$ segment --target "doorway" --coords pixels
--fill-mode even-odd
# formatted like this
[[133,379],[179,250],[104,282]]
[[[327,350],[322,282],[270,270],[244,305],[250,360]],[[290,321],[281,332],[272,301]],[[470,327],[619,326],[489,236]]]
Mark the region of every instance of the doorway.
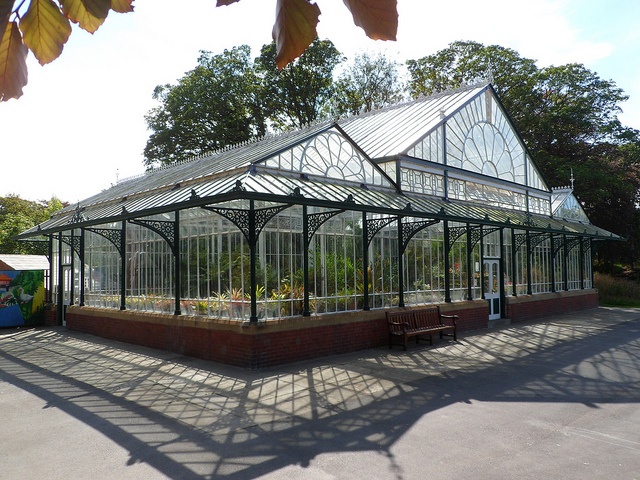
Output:
[[68,306],[72,304],[73,298],[73,280],[72,269],[70,265],[62,265],[62,280],[63,278],[62,287],[62,315],[61,322],[63,326],[66,326],[66,310]]
[[500,259],[483,259],[483,265],[484,287],[483,289],[484,297],[489,303],[489,320],[501,319],[501,312],[500,307],[501,303],[500,292]]

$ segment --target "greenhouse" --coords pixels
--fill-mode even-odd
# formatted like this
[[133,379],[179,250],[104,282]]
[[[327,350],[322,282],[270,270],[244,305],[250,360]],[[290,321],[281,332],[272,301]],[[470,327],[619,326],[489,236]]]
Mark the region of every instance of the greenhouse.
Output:
[[[50,298],[58,321],[94,332],[107,321],[112,337],[114,324],[126,339],[138,341],[128,329],[137,321],[150,330],[154,324],[188,325],[167,317],[190,317],[190,327],[263,335],[274,325],[274,333],[305,328],[356,322],[359,329],[378,331],[368,344],[383,344],[386,340],[381,320],[386,309],[433,304],[469,312],[467,328],[476,328],[502,318],[532,317],[532,313],[598,305],[592,277],[594,242],[620,238],[591,224],[569,187],[549,188],[490,83],[451,91],[357,116],[320,123],[304,129],[243,144],[125,180],[100,193],[54,214],[50,219],[19,236],[50,257]],[[210,342],[220,344],[222,336],[210,333]],[[463,329],[466,314],[460,313]]]

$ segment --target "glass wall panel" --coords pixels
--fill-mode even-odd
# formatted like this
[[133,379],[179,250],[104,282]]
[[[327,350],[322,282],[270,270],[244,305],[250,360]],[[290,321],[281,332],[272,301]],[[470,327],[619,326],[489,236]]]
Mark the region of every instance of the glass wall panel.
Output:
[[402,167],[401,170],[401,188],[404,190],[429,195],[443,197],[445,193],[444,190],[444,176],[415,169],[407,168]]
[[310,246],[310,293],[313,298],[311,309],[316,313],[335,312],[362,308],[364,288],[362,256],[362,214],[354,212],[345,212],[330,219],[322,224],[312,239]]
[[576,244],[568,253],[568,290],[577,290],[581,288],[580,267],[580,261],[581,263],[579,247]]
[[405,275],[404,281],[405,289],[405,304],[410,305],[429,303],[439,303],[444,301],[445,297],[444,281],[445,277],[444,262],[444,237],[441,224],[436,224],[417,233],[410,241],[405,251],[403,260]]
[[[85,235],[85,263],[88,274],[86,278],[85,305],[94,307],[119,308],[120,304],[121,261],[119,252],[115,245],[102,235],[86,230]],[[120,230],[119,224],[109,224],[95,227],[98,229],[113,229]]]
[[532,294],[551,292],[551,246],[550,239],[545,239],[534,247],[531,255],[532,283]]
[[387,178],[352,145],[343,135],[336,130],[330,130],[315,136],[307,141],[269,159],[264,162],[265,166],[287,171],[291,171],[333,179],[379,186],[392,186]]

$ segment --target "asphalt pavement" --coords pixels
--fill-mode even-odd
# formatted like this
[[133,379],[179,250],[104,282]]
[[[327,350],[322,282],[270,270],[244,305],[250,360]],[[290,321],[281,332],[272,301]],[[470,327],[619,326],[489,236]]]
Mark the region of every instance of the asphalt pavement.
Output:
[[0,330],[0,479],[30,479],[319,479],[609,479],[640,479],[640,309],[600,308],[462,335],[457,343],[446,340],[431,345],[410,346],[408,350],[380,348],[259,371],[250,371],[107,340],[57,327]]

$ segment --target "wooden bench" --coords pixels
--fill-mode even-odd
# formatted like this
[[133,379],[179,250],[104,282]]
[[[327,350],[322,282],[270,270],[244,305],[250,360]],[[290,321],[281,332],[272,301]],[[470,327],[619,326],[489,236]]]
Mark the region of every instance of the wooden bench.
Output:
[[416,338],[416,344],[419,344],[420,337],[428,336],[431,346],[433,343],[433,333],[439,333],[441,340],[445,335],[453,337],[454,341],[457,341],[457,315],[445,315],[441,314],[438,307],[427,308],[415,310],[387,311],[386,315],[389,327],[389,348],[392,348],[394,338],[402,338],[404,349],[406,352],[408,344],[408,340],[411,336]]

